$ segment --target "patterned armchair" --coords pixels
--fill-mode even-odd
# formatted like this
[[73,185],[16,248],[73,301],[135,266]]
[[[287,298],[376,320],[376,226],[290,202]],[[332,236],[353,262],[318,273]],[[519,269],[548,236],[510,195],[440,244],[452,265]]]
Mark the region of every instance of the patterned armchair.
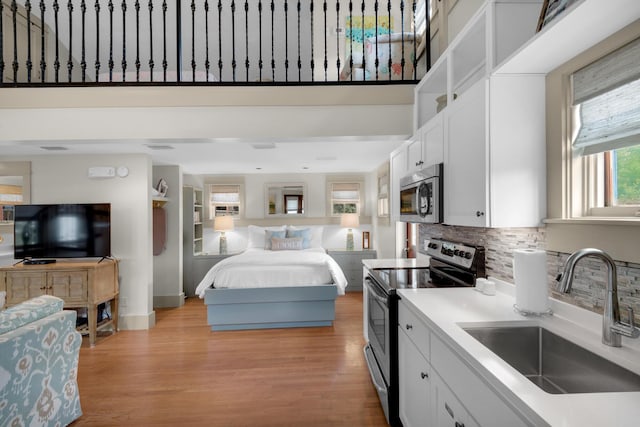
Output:
[[63,300],[52,296],[39,296],[0,312],[0,425],[19,426],[63,426],[69,424],[82,415],[77,382],[77,376],[79,352],[82,340],[80,335],[76,330],[76,311],[63,311]]

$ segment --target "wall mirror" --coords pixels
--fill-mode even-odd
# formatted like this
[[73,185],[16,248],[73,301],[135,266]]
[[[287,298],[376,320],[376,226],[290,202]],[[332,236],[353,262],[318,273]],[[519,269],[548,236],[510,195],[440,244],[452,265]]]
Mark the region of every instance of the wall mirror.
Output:
[[0,225],[13,224],[15,205],[30,203],[30,162],[0,162]]
[[265,210],[266,216],[283,215],[289,216],[292,215],[305,215],[305,200],[306,186],[302,183],[270,183],[265,185],[265,197],[266,203]]

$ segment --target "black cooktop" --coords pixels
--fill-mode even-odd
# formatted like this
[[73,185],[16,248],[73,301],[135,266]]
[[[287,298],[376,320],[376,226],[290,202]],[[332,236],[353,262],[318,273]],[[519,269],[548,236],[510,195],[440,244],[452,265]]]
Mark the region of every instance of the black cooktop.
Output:
[[428,268],[413,268],[409,269],[378,269],[370,271],[370,274],[377,284],[384,288],[387,293],[389,293],[397,289],[420,288],[424,288],[435,287],[430,280]]

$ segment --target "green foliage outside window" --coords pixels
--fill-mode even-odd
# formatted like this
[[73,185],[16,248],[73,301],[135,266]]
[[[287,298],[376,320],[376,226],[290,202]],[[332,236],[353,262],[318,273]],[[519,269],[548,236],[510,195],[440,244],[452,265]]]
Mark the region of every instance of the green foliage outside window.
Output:
[[355,203],[346,203],[342,204],[338,203],[334,203],[333,206],[333,214],[353,213],[357,213],[357,204]]
[[615,150],[615,181],[616,179],[615,191],[617,195],[616,205],[636,205],[640,204],[640,145],[630,147]]

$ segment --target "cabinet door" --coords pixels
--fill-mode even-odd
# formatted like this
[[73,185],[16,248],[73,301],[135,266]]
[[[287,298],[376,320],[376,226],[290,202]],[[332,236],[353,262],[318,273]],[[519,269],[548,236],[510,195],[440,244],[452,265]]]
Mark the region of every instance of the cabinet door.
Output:
[[65,300],[65,305],[70,306],[74,304],[82,304],[88,302],[88,276],[87,271],[52,271],[47,274],[47,293]]
[[434,373],[432,376],[433,398],[433,425],[436,427],[478,427],[478,425],[469,415],[461,403],[438,375]]
[[407,175],[419,170],[426,166],[424,153],[423,148],[422,139],[419,137],[410,142],[407,147],[408,157],[408,162]]
[[403,145],[399,149],[392,153],[390,159],[391,187],[389,192],[390,196],[390,213],[392,221],[399,221],[400,219],[399,193],[400,185],[400,179],[407,174],[407,147]]
[[431,416],[432,412],[431,407],[432,400],[431,391],[431,367],[427,361],[418,350],[416,346],[412,343],[402,327],[399,326],[398,336],[399,402],[399,415],[403,426],[407,427],[431,425]]
[[444,140],[443,117],[443,113],[439,113],[421,128],[421,137],[425,163],[424,167],[440,163],[444,161]]
[[7,293],[6,300],[7,305],[13,305],[47,293],[46,284],[46,272],[6,272],[6,288]]
[[487,182],[487,175],[486,94],[487,80],[477,83],[463,94],[445,110],[445,130],[447,141],[445,149],[444,188],[445,222],[451,225],[474,226],[487,226],[489,221],[487,209],[488,205]]

